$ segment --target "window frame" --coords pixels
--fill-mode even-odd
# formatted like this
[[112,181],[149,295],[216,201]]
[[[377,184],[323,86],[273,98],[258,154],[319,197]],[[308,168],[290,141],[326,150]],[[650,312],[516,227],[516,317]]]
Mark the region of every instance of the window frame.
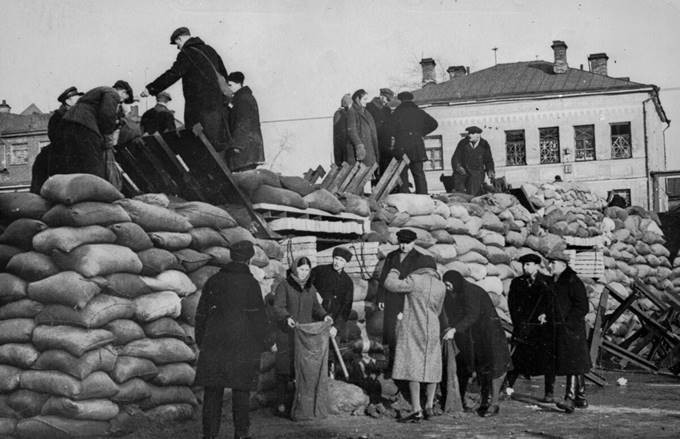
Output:
[[[558,164],[562,162],[562,157],[560,139],[560,131],[559,126],[554,126],[550,127],[546,127],[538,128],[539,132],[539,164]],[[543,132],[548,130],[555,130],[556,149],[556,153],[557,161],[544,161],[544,156],[545,156],[543,152],[544,148],[543,141]]]
[[[617,160],[628,159],[633,158],[632,131],[632,126],[630,121],[625,122],[620,122],[610,123],[610,138],[611,154],[611,158]],[[628,143],[627,148],[628,156],[617,156],[615,153],[615,135],[613,132],[615,126],[628,126],[627,141]],[[618,139],[626,135],[617,135]]]
[[[7,166],[24,166],[30,164],[30,150],[28,142],[15,142],[10,144],[9,153],[9,158]],[[20,149],[25,151],[25,159],[21,162],[15,162],[16,153],[15,148]]]
[[[505,159],[507,167],[522,166],[527,166],[526,155],[526,129],[516,129],[514,130],[504,130],[505,136]],[[521,145],[523,154],[519,157],[523,160],[520,162],[512,162],[509,160],[510,156],[509,151],[509,146],[517,147]],[[516,135],[521,134],[522,138],[521,142],[519,141],[509,141],[508,136],[511,135]]]
[[[443,144],[443,135],[428,135],[423,138],[427,160],[423,164],[423,170],[426,172],[443,171],[445,167],[444,163]],[[437,160],[433,159],[430,153],[435,152],[438,150],[440,154],[441,167],[437,167],[436,164]],[[429,140],[439,140],[439,145],[435,147],[428,147],[427,142]],[[426,165],[427,162],[430,165]]]
[[[597,161],[597,150],[596,139],[595,124],[586,124],[584,125],[574,125],[574,162],[591,161]],[[579,129],[584,130],[582,129],[588,128],[592,129],[592,147],[585,151],[587,153],[589,149],[592,149],[592,158],[579,158],[579,137],[578,133]]]

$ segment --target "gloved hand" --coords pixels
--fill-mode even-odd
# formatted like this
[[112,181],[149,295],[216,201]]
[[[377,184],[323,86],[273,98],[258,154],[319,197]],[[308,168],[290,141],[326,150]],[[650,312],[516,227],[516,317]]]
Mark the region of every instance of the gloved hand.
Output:
[[468,174],[466,170],[461,166],[459,166],[456,170],[457,173],[463,176],[467,176]]
[[490,180],[496,179],[495,178],[495,172],[493,171],[488,171],[487,174]]
[[444,340],[449,340],[453,339],[456,331],[455,328],[449,328],[445,333],[443,337]]
[[332,324],[333,323],[333,319],[330,315],[327,315],[324,317],[324,321]]
[[357,161],[361,161],[365,160],[366,156],[366,150],[365,146],[366,145],[360,144],[356,146],[355,156]]
[[331,337],[335,337],[337,335],[338,331],[336,327],[334,326],[330,328],[329,332]]
[[288,317],[286,321],[287,325],[291,328],[295,328],[296,324],[295,320],[291,317]]

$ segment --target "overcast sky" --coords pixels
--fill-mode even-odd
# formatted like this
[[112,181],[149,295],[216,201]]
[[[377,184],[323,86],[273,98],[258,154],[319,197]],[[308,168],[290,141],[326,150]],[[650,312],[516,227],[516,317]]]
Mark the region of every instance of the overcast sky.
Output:
[[[474,71],[494,65],[493,47],[497,47],[498,63],[553,58],[551,42],[557,38],[568,43],[567,59],[571,66],[587,65],[588,53],[607,52],[610,76],[630,76],[632,80],[662,87],[661,101],[670,118],[677,120],[666,133],[673,167],[680,169],[680,153],[674,154],[672,146],[680,142],[680,0],[396,0],[392,1],[328,0],[144,0],[101,1],[97,0],[0,0],[0,79],[0,99],[6,99],[17,113],[33,102],[44,111],[56,109],[58,94],[70,84],[85,90],[100,85],[110,85],[118,79],[128,79],[136,93],[171,65],[178,51],[169,44],[169,35],[176,27],[187,26],[220,53],[229,71],[242,70],[259,103],[262,121],[327,116],[337,108],[341,95],[363,87],[374,95],[380,87],[401,85],[420,78],[419,59],[432,56],[443,72],[450,65],[467,65]],[[169,90],[175,98],[171,104],[181,118],[183,107],[179,82]],[[150,99],[141,107],[155,103]]]

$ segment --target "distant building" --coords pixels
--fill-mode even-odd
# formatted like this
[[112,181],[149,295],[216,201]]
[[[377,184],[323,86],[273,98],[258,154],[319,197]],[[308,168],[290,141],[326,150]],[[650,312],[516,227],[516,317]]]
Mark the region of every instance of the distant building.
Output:
[[[517,187],[524,183],[552,182],[557,175],[567,182],[576,182],[604,196],[614,192],[620,194],[632,204],[664,210],[667,205],[666,191],[652,186],[651,172],[666,170],[666,150],[664,132],[670,122],[659,100],[658,86],[607,76],[607,54],[599,53],[589,55],[589,71],[567,65],[567,45],[561,41],[553,41],[554,61],[532,61],[499,64],[471,74],[465,66],[448,67],[449,80],[436,84],[434,59],[422,59],[423,87],[413,92],[417,103],[439,121],[439,129],[426,139],[429,161],[428,184],[432,190],[444,190],[439,178],[442,173],[452,174],[450,159],[466,126],[477,125],[484,130],[482,135],[491,145],[498,177],[504,176],[509,184]],[[660,200],[652,200],[658,192]]]

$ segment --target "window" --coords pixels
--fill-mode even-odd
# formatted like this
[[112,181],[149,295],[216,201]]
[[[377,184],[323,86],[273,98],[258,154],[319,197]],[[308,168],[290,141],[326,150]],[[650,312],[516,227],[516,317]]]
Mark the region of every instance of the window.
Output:
[[609,202],[611,202],[613,197],[617,195],[621,197],[625,200],[626,204],[626,206],[631,206],[631,190],[629,189],[615,189],[610,191],[609,190],[608,196],[607,198]]
[[429,161],[424,162],[423,167],[425,171],[431,171],[442,170],[444,169],[443,158],[443,144],[441,134],[436,136],[427,136],[424,138],[426,153]]
[[515,166],[526,165],[526,156],[525,135],[524,130],[513,130],[505,132],[506,136],[506,166]]
[[560,163],[560,154],[559,131],[559,127],[551,127],[547,128],[539,128],[540,164],[549,164]]
[[595,144],[594,125],[583,125],[581,126],[575,126],[575,161],[586,161],[595,160],[596,157],[595,152]]
[[24,142],[25,143],[18,143],[12,144],[10,150],[9,165],[21,165],[28,164],[29,160],[28,143]]
[[625,122],[623,123],[614,123],[610,125],[611,129],[611,136],[612,158],[615,159],[624,159],[632,157],[631,130],[630,122]]

